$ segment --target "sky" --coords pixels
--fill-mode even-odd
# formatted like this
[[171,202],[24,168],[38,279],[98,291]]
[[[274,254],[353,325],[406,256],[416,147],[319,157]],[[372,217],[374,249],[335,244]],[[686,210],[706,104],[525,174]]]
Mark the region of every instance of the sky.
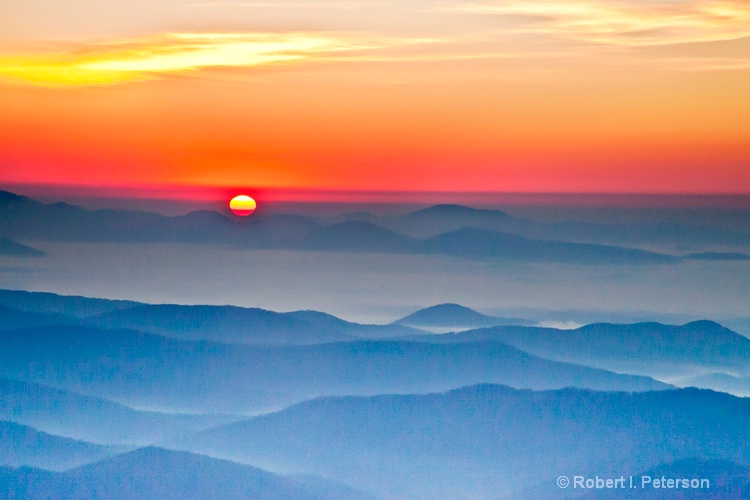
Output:
[[64,186],[145,193],[164,188],[188,194],[207,188],[290,193],[362,192],[750,193],[750,4],[745,0],[474,0],[276,0],[272,1],[134,0],[130,2],[3,0],[0,31],[0,185]]

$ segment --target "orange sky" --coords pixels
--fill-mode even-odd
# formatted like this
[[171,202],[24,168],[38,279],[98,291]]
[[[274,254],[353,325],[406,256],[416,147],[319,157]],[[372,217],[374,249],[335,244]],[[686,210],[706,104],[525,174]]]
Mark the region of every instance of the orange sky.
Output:
[[241,186],[249,189],[298,188],[315,190],[750,193],[750,4],[744,1],[712,0],[672,1],[436,1],[210,2],[132,2],[128,11],[89,0],[74,0],[39,15],[43,0],[9,0],[0,41],[0,183],[130,185]]

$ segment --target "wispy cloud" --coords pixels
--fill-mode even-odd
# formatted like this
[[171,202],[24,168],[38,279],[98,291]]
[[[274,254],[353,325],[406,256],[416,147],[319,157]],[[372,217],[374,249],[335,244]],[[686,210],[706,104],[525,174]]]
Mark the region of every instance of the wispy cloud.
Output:
[[344,52],[374,48],[372,44],[335,35],[296,33],[271,34],[222,33],[174,33],[142,39],[101,42],[82,45],[73,50],[41,54],[35,53],[0,56],[0,77],[44,86],[76,86],[113,84],[154,78],[166,74],[178,74],[220,67],[245,68],[268,65],[296,63],[321,59]]
[[[231,74],[226,69],[242,70],[275,65],[300,65],[309,62],[402,62],[502,59],[556,60],[563,56],[595,56],[603,48],[627,48],[684,47],[750,38],[750,1],[716,0],[446,0],[428,15],[422,10],[409,10],[409,15],[426,14],[428,21],[415,32],[365,30],[340,32],[231,33],[171,33],[147,37],[49,45],[46,50],[0,54],[0,78],[28,84],[57,87],[108,85],[159,78],[173,74],[200,74],[212,78]],[[696,56],[682,50],[675,54],[643,53],[640,62],[651,63],[669,59],[668,67],[686,65],[711,70],[746,69],[750,58],[743,43],[729,47]],[[197,2],[189,5],[210,7],[237,6],[272,8],[322,7],[348,9],[395,3],[376,0],[322,0],[308,3],[297,0],[275,3],[260,0],[243,2]],[[446,16],[446,12],[478,16],[478,22],[457,23],[454,15]],[[244,78],[244,71],[232,71],[233,76]],[[486,19],[503,19],[491,27]],[[630,58],[622,60],[631,65],[636,59]],[[629,54],[639,51],[620,51]]]
[[488,0],[484,1],[460,1],[443,4],[440,10],[470,14],[514,16],[518,20],[519,31],[543,34],[575,40],[630,47],[637,46],[736,39],[750,34],[750,2],[743,0],[676,0],[648,1],[596,0],[541,0],[537,1],[517,0]]

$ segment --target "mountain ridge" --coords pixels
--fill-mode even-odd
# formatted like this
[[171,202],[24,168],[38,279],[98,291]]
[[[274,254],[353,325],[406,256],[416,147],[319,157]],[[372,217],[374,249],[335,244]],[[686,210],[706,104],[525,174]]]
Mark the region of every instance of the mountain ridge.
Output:
[[126,447],[94,444],[80,440],[67,438],[43,432],[29,426],[7,421],[0,420],[0,465],[9,466],[28,466],[39,467],[51,470],[63,470],[93,461],[122,452]]
[[478,312],[468,307],[453,303],[444,303],[420,309],[410,314],[392,322],[392,324],[401,324],[414,326],[445,327],[467,327],[492,326],[508,324],[531,324],[532,322],[518,318],[503,318],[486,315]]
[[218,499],[254,499],[261,498],[338,500],[373,498],[346,485],[320,479],[305,481],[272,473],[259,468],[195,454],[152,447],[144,447],[100,461],[57,473],[25,468],[19,469],[0,468],[0,495],[4,491],[12,497],[22,497],[30,500],[54,498],[73,498],[84,500],[101,498],[129,500],[133,499],[154,500],[173,498],[203,500]]
[[[711,391],[688,389],[641,392],[602,392],[572,388],[544,391],[519,390],[500,385],[482,384],[434,394],[319,398],[273,413],[190,435],[168,446],[262,465],[267,468],[281,467],[313,471],[385,497],[444,498],[490,498],[548,482],[566,474],[635,474],[669,460],[705,456],[745,462],[750,439],[746,420],[750,415],[750,400]],[[541,497],[561,494],[556,485]],[[336,442],[336,453],[329,453],[329,442]],[[302,434],[291,431],[303,427],[308,431]]]
[[135,331],[58,326],[33,329],[0,331],[0,377],[26,381],[109,399],[132,407],[168,409],[181,412],[193,412],[208,407],[219,413],[258,412],[272,410],[320,395],[434,392],[480,382],[502,383],[538,389],[560,387],[567,385],[604,389],[648,390],[669,387],[648,377],[615,374],[605,370],[546,360],[497,341],[448,344],[378,340],[306,345],[248,345],[179,340]]
[[351,219],[327,225],[299,215],[259,214],[245,220],[230,219],[221,214],[202,211],[176,216],[165,216],[157,213],[111,209],[90,210],[64,203],[46,205],[27,198],[5,196],[4,206],[9,216],[0,221],[0,237],[63,241],[139,243],[176,242],[186,243],[227,244],[246,249],[272,249],[400,254],[439,255],[480,260],[501,260],[555,262],[582,264],[631,264],[676,263],[683,260],[676,256],[604,242],[573,242],[563,234],[552,232],[530,235],[528,231],[503,231],[520,225],[535,226],[534,222],[514,218],[502,212],[450,205],[440,205],[405,216],[403,221],[431,218],[442,223],[455,218],[434,216],[435,210],[439,213],[447,211],[465,220],[468,213],[483,220],[487,218],[512,221],[515,226],[506,228],[490,224],[473,224],[470,220],[446,226],[436,233],[418,236],[398,232],[398,223],[384,218]]

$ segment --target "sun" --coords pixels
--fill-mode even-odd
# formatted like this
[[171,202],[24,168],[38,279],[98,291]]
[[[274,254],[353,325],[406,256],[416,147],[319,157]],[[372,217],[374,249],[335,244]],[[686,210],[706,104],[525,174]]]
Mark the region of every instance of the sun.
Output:
[[229,207],[234,214],[238,216],[245,217],[251,215],[255,211],[257,206],[256,201],[252,198],[244,194],[236,196],[230,200]]

